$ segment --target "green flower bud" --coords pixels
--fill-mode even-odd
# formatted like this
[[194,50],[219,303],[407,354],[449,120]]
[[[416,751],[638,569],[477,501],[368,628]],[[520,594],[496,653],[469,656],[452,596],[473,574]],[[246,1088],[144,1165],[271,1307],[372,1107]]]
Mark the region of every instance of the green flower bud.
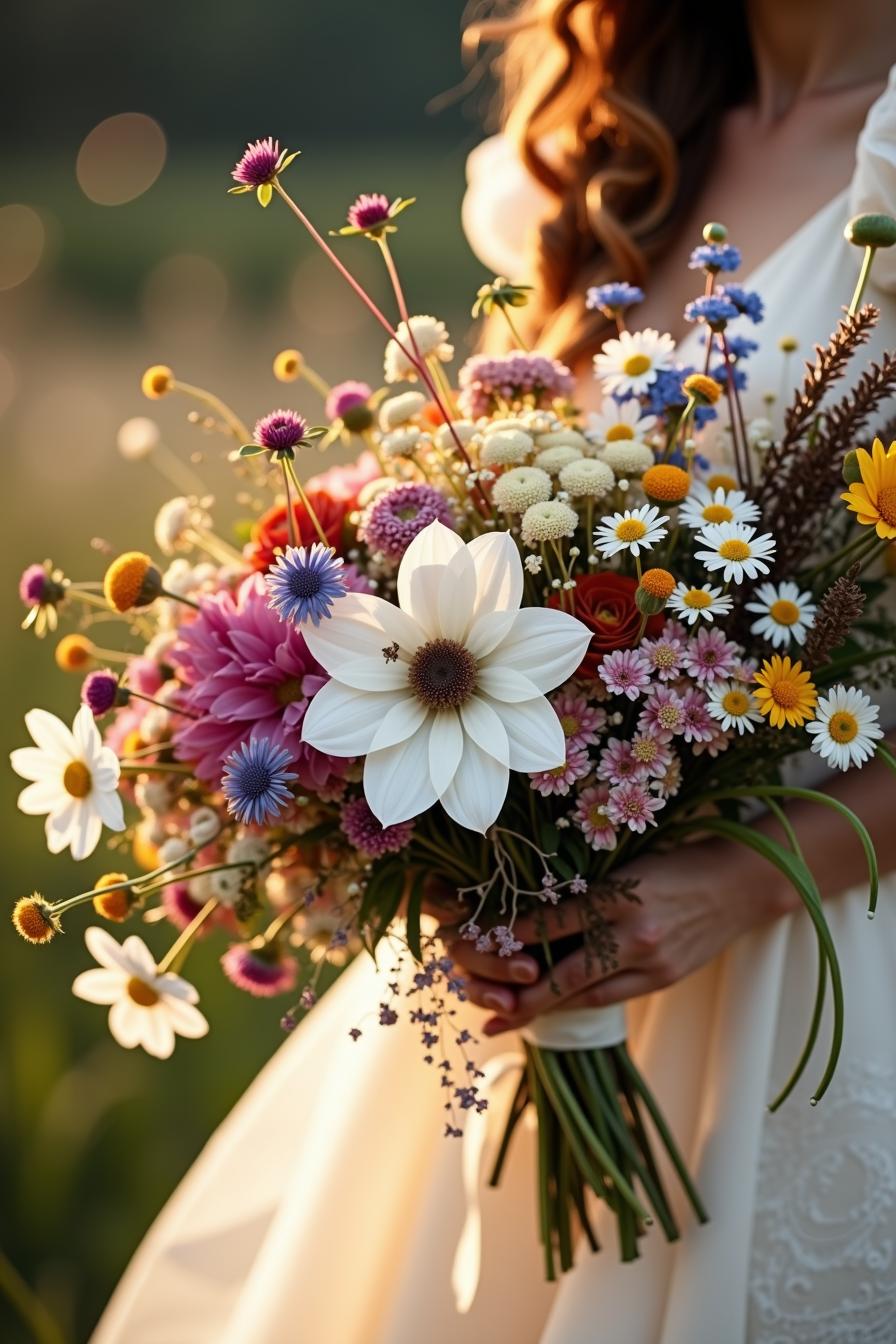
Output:
[[722,244],[727,240],[728,234],[727,228],[723,223],[710,221],[705,224],[703,228],[702,235],[705,242],[709,244]]
[[844,233],[845,239],[856,246],[878,248],[888,248],[896,243],[896,219],[884,213],[869,213],[855,216],[847,223]]
[[635,598],[636,606],[641,613],[648,616],[657,614],[665,608],[666,600],[650,594],[640,586],[636,589]]
[[854,449],[846,454],[843,462],[842,471],[843,480],[848,486],[860,482],[862,478],[858,458],[858,454]]

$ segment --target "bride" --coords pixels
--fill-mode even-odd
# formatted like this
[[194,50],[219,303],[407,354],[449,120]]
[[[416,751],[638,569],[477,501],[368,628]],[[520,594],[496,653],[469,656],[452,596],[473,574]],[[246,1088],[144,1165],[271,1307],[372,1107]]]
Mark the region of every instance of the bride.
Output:
[[[619,917],[620,969],[595,980],[575,953],[558,964],[559,999],[525,951],[502,963],[455,947],[470,983],[470,1019],[494,1078],[491,1107],[462,1146],[441,1137],[441,1098],[408,1026],[346,1034],[378,1004],[377,968],[360,958],[278,1053],[212,1139],[145,1239],[98,1327],[94,1344],[487,1344],[891,1344],[896,1338],[896,939],[894,878],[884,883],[878,923],[867,925],[857,848],[846,828],[794,807],[790,817],[822,883],[846,984],[846,1041],[834,1086],[815,1110],[804,1087],[773,1117],[764,1108],[798,1053],[815,977],[812,928],[768,870],[719,841],[635,864],[641,902]],[[777,340],[790,336],[804,355],[829,333],[852,290],[858,259],[841,230],[857,211],[896,211],[896,71],[896,8],[887,0],[746,0],[716,7],[679,0],[534,0],[484,36],[504,41],[505,130],[472,154],[464,218],[471,245],[491,270],[539,284],[533,337],[580,372],[582,404],[593,396],[588,360],[610,333],[582,301],[587,285],[622,278],[649,288],[638,322],[669,327],[687,360],[694,340],[675,319],[698,286],[686,260],[706,220],[723,219],[743,253],[745,282],[766,300],[765,346],[751,361],[750,415],[772,414],[762,396],[783,386]],[[516,1049],[514,1031],[537,1013],[625,1001],[631,1041],[695,1173],[713,1222],[701,1228],[686,1219],[677,1245],[648,1235],[642,1259],[627,1265],[583,1247],[574,1270],[555,1286],[543,1283],[535,1229],[532,1133],[519,1134],[499,1190],[479,1190],[478,1148],[503,1115],[500,1062]],[[874,763],[829,786],[867,820],[885,870],[896,870],[892,791]],[[868,296],[883,312],[873,354],[896,343],[896,256],[879,254]],[[481,1254],[477,1257],[475,1215],[452,1277],[465,1211],[481,1203]]]

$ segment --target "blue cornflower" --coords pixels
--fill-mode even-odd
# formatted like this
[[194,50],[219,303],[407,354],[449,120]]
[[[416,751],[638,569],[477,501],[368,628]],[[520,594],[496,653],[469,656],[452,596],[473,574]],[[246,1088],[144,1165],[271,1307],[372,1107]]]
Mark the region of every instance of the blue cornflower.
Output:
[[297,779],[297,775],[284,769],[292,760],[289,751],[277,746],[267,737],[246,741],[225,758],[221,787],[227,800],[229,812],[242,824],[263,824],[278,816],[284,806],[292,798],[288,784]]
[[310,548],[289,546],[265,575],[270,607],[277,611],[282,620],[300,624],[309,619],[316,627],[322,618],[329,617],[333,601],[345,594],[346,588],[342,572],[343,560],[335,555],[331,549],[316,541]]
[[[648,412],[658,416],[663,416],[670,410],[683,409],[687,402],[687,396],[682,389],[682,383],[687,376],[696,371],[692,366],[676,366],[671,369],[657,371],[656,379],[648,386],[646,408]],[[717,413],[714,407],[697,405],[693,412],[693,422],[696,428],[701,428],[707,423],[717,418]]]
[[750,291],[736,285],[724,285],[718,291],[719,295],[735,306],[739,314],[745,315],[754,323],[758,324],[763,320],[764,312],[763,302],[759,294],[755,291]]
[[711,273],[736,271],[741,264],[741,254],[738,248],[730,244],[706,244],[696,247],[692,252],[688,263],[690,269],[703,269]]
[[735,361],[743,360],[759,349],[759,343],[741,335],[725,333],[729,353]]
[[747,388],[748,380],[746,371],[737,367],[736,362],[732,361],[729,365],[723,362],[710,370],[710,375],[724,387],[730,374],[734,387],[739,391],[743,391]]
[[614,282],[589,288],[586,294],[586,307],[590,309],[598,309],[612,316],[631,306],[643,302],[645,295],[641,289],[626,282]]
[[739,310],[735,303],[720,294],[701,295],[687,304],[684,310],[685,320],[692,323],[704,321],[714,330],[719,330],[729,321],[738,316]]

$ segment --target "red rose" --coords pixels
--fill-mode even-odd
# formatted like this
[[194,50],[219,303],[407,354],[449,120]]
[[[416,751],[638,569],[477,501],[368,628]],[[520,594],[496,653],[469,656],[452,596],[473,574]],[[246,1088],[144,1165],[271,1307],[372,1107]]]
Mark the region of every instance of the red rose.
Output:
[[[635,604],[636,580],[613,572],[591,573],[577,580],[574,596],[574,614],[592,633],[591,644],[577,672],[585,677],[594,678],[605,654],[621,648],[634,647],[643,617]],[[649,617],[644,635],[653,637],[659,633],[665,621],[664,613]],[[553,595],[548,602],[551,607],[561,607],[559,595]]]
[[[254,569],[265,572],[274,561],[276,549],[284,550],[290,543],[285,506],[275,506],[263,514],[253,526],[248,556]],[[320,523],[328,542],[338,553],[342,553],[343,526],[351,501],[333,499],[326,491],[307,491],[307,497]],[[303,503],[296,499],[293,504],[297,545],[309,546],[320,539]]]

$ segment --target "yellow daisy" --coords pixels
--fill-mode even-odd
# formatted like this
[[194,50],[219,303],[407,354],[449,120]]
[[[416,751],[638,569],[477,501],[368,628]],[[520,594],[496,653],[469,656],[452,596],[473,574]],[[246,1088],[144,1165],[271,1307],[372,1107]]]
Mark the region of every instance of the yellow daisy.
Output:
[[858,449],[856,456],[862,480],[851,485],[848,491],[840,495],[850,510],[856,513],[859,524],[875,526],[877,534],[881,539],[888,540],[896,539],[896,441],[886,451],[880,439],[875,439],[870,454],[864,449]]
[[754,693],[761,713],[767,717],[773,727],[780,728],[786,725],[799,727],[814,716],[818,694],[808,671],[803,671],[801,661],[792,662],[790,658],[773,655],[771,659],[764,662],[754,679],[758,688]]

